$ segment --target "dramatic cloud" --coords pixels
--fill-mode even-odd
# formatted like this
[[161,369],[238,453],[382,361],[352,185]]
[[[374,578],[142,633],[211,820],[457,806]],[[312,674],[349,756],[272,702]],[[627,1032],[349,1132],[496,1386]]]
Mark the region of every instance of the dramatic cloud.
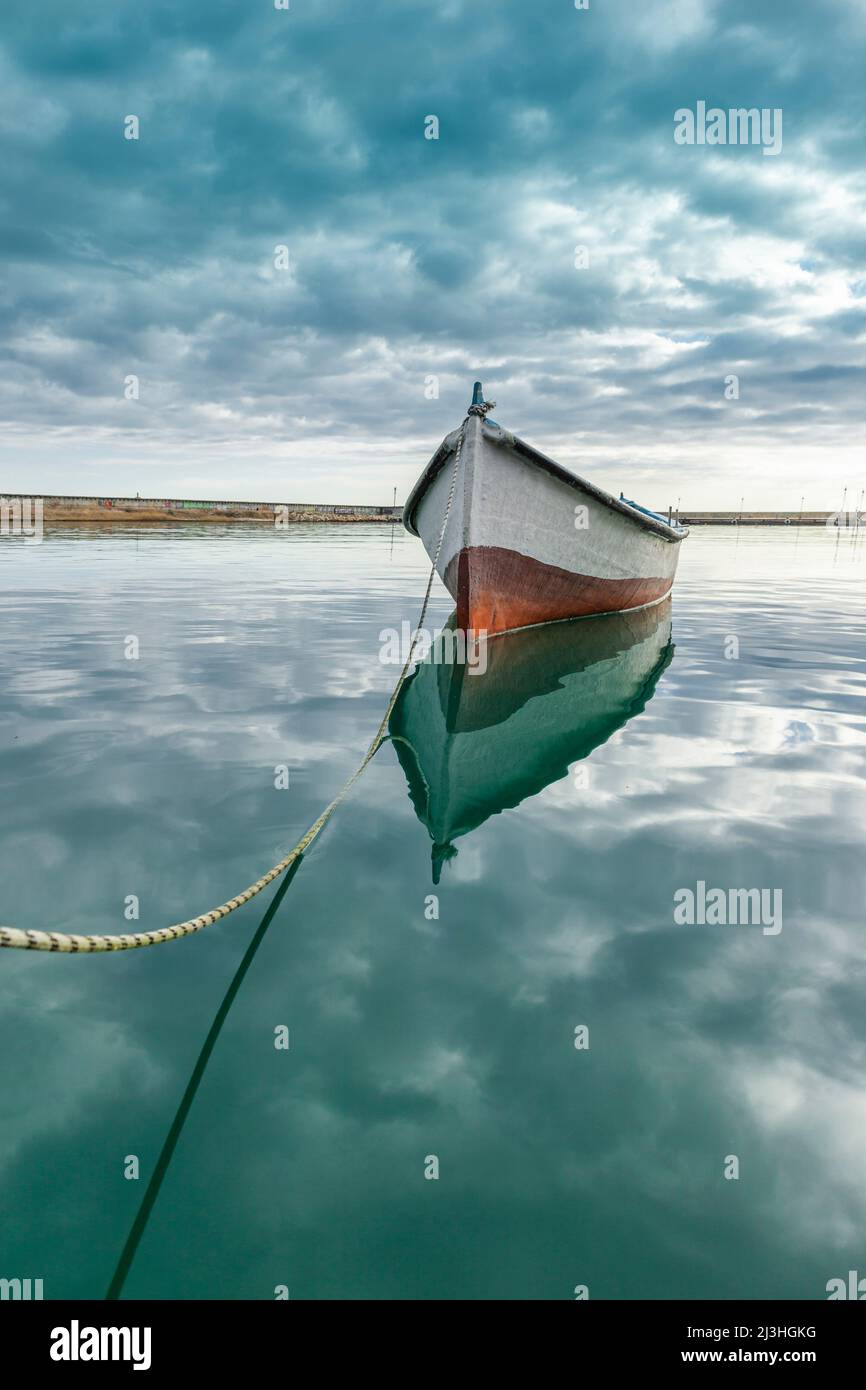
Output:
[[[865,15],[860,0],[790,0],[757,8],[748,0],[672,0],[664,6],[614,0],[579,11],[567,0],[551,4],[325,0],[284,11],[227,0],[47,2],[7,17],[0,57],[0,127],[5,173],[0,200],[2,489],[374,501],[404,494],[440,437],[460,421],[475,374],[499,403],[500,421],[613,489],[626,487],[652,504],[727,505],[837,507],[844,485],[860,490],[866,324],[866,192],[863,185]],[[758,145],[675,144],[674,111],[714,107],[782,110],[783,149],[769,158]],[[139,377],[139,400],[124,399],[124,378]],[[139,117],[139,140],[123,138],[128,115]],[[725,399],[725,378],[739,377],[739,400]],[[440,138],[425,139],[425,118],[436,115]],[[424,396],[428,377],[438,377],[439,398]],[[288,247],[287,268],[275,266],[275,247]]]

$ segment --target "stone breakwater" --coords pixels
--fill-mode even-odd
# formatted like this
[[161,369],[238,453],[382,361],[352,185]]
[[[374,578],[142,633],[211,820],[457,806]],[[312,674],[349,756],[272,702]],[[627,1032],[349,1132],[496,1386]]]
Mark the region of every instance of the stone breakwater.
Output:
[[[397,522],[403,513],[401,507],[383,506],[215,500],[171,499],[49,495],[42,494],[44,522],[75,521],[90,521],[102,523],[231,522],[268,524],[272,526],[306,522],[348,523],[353,522]],[[3,494],[6,505],[30,500],[28,494]]]
[[[395,523],[402,519],[402,506],[152,498],[76,496],[0,493],[0,511],[11,516],[41,500],[44,522],[89,521],[103,523],[228,522],[255,523],[281,526],[306,522],[351,523],[362,522]],[[680,509],[679,520],[689,526],[714,525],[775,526],[841,526],[843,530],[866,527],[866,514],[857,515],[856,511],[833,513],[822,511],[703,512]],[[668,516],[668,508],[659,509],[661,515]]]
[[[710,525],[783,526],[839,526],[844,529],[854,529],[864,526],[864,516],[858,517],[855,511],[840,512],[814,511],[776,511],[754,512],[722,511],[704,512],[680,510],[678,519],[681,523],[690,526]],[[669,515],[666,509],[662,515]]]

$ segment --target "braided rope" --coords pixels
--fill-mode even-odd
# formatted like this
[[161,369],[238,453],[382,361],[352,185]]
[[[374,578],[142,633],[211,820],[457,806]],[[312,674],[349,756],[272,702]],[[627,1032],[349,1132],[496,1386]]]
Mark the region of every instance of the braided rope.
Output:
[[465,419],[458,439],[446,508],[421,610],[407,658],[376,733],[363,759],[334,798],[285,857],[237,896],[198,917],[154,931],[117,935],[83,935],[52,931],[24,930],[0,925],[0,947],[68,953],[84,953],[126,950],[155,945],[189,936],[228,916],[260,893],[305,853],[321,832],[374,757],[385,738],[390,717],[413,661],[420,630],[424,622],[455,493],[466,426]]

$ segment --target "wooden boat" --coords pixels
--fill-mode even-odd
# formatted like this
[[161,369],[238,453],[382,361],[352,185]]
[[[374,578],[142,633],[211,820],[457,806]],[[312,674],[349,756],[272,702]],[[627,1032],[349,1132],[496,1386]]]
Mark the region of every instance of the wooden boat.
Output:
[[[436,644],[403,687],[389,723],[389,733],[409,784],[410,797],[433,842],[433,878],[438,883],[442,863],[456,852],[451,842],[564,776],[571,764],[585,758],[646,706],[672,657],[670,601],[632,612],[536,627],[491,639],[487,646],[487,670],[476,675],[464,664],[447,664]],[[443,650],[454,650],[439,638]]]
[[480,383],[476,384],[465,424],[444,439],[411,492],[402,514],[405,527],[421,538],[431,559],[435,559],[452,480],[455,451],[463,434],[456,488],[436,569],[456,603],[458,628],[491,634],[565,618],[628,610],[661,601],[672,589],[681,542],[688,533],[687,528],[622,497],[616,498],[550,459],[490,419]]

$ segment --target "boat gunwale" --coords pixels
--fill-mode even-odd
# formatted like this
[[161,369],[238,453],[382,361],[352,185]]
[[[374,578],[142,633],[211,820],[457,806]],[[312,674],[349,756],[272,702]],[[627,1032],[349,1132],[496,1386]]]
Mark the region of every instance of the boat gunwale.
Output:
[[[494,444],[511,446],[518,455],[576,490],[586,492],[596,500],[671,544],[678,544],[688,536],[690,528],[677,524],[669,523],[660,517],[655,519],[625,501],[616,498],[595,484],[572,472],[504,428],[484,421],[482,425],[483,436]],[[415,484],[405,503],[402,516],[403,525],[412,535],[419,536],[414,521],[414,515],[421,500],[448,457],[455,451],[459,431],[455,431],[444,438]]]
[[439,472],[445,461],[456,449],[456,437],[460,431],[454,431],[443,439],[414,485],[403,507],[402,520],[405,529],[415,536],[420,535],[414,523],[414,512],[433,479]]

